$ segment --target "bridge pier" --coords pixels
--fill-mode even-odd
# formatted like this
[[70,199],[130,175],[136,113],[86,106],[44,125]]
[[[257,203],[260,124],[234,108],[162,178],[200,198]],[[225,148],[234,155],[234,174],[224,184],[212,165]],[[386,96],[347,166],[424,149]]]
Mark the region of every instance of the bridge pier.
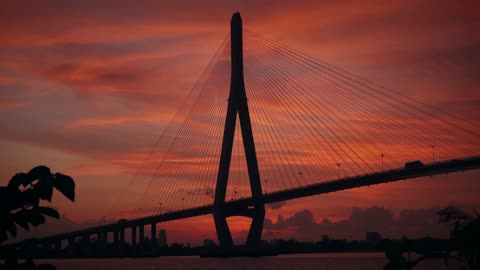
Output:
[[136,231],[136,226],[132,226],[131,229],[131,244],[134,249],[137,245],[137,233],[136,235],[137,229]]
[[57,239],[56,241],[55,239],[54,246],[56,250],[61,250],[62,246],[61,244],[61,240],[60,239]]
[[260,208],[260,206],[255,212],[253,217],[247,238],[247,240],[246,244],[249,246],[257,246],[261,244],[261,236],[262,234],[265,217],[265,209],[264,207]]
[[123,243],[125,242],[125,228],[121,228],[119,231],[120,238],[120,242]]
[[75,244],[75,238],[69,238],[68,241],[68,245],[69,247],[73,247]]
[[142,245],[144,241],[145,236],[144,235],[144,225],[140,225],[139,228],[139,244]]
[[108,243],[108,232],[107,231],[103,231],[102,234],[102,241],[106,243],[107,241]]
[[[246,244],[251,246],[258,245],[261,241],[261,236],[264,222],[265,208],[263,201],[261,200],[263,195],[262,191],[253,135],[245,88],[243,68],[243,52],[242,21],[239,13],[235,13],[232,17],[231,24],[231,81],[227,112],[225,123],[221,153],[214,200],[213,213],[218,240],[221,247],[232,247],[234,244],[226,219],[227,217],[237,215],[251,217],[252,221]],[[239,119],[247,167],[252,197],[255,201],[253,208],[237,209],[227,209],[225,202],[235,131],[237,118],[237,112]]]
[[119,234],[118,230],[114,230],[116,231],[113,231],[113,241],[114,243],[118,243],[119,239]]
[[218,240],[221,247],[233,247],[234,243],[233,244],[233,239],[230,232],[226,218],[228,217],[224,214],[224,210],[217,206],[218,208],[214,210],[214,221]]
[[157,236],[156,223],[152,223],[151,226],[151,236],[152,250],[154,253],[154,255],[157,251],[158,244],[157,241]]
[[156,233],[156,223],[152,223],[151,226],[151,240],[155,243],[157,238]]

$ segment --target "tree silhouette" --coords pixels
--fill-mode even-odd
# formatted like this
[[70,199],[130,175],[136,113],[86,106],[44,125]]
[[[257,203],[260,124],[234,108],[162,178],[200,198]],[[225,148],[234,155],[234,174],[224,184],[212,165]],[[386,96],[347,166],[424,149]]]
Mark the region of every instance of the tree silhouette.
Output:
[[455,252],[448,251],[448,256],[445,261],[448,265],[448,258],[458,259],[462,265],[462,269],[480,269],[480,215],[477,213],[470,214],[456,207],[451,206],[439,211],[438,214],[440,218],[440,222],[447,224],[451,227],[451,238],[456,249]]
[[[17,234],[17,225],[29,232],[30,226],[36,227],[46,222],[46,216],[58,219],[60,215],[56,210],[50,207],[40,206],[40,200],[51,202],[54,190],[57,190],[67,198],[73,202],[75,199],[75,183],[71,177],[60,173],[52,174],[50,169],[45,166],[38,166],[25,173],[18,173],[12,177],[7,186],[0,188],[0,244],[8,239],[8,234],[15,238]],[[0,264],[0,269],[16,269],[16,257],[8,257],[3,267]],[[31,260],[27,260],[28,267],[24,264],[24,269],[35,269],[35,266]],[[43,265],[43,269],[49,266]]]
[[[443,259],[447,267],[452,259],[457,260],[460,264],[460,270],[473,270],[480,269],[480,215],[477,213],[470,214],[454,206],[450,206],[436,212],[439,217],[439,222],[449,225],[451,229],[450,234],[451,248],[438,251],[426,250],[411,244],[407,239],[402,243],[391,241],[384,241],[385,254],[389,262],[385,265],[384,270],[396,270],[411,269],[423,260],[432,258]],[[404,254],[411,251],[418,254],[419,257],[413,260],[406,259]]]

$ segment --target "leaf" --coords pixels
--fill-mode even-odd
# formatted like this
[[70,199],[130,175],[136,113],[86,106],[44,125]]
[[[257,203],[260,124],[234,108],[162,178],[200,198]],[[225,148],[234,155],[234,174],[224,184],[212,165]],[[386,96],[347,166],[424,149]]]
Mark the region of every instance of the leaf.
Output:
[[8,184],[9,187],[13,187],[17,188],[21,185],[27,186],[27,185],[32,182],[29,179],[28,175],[24,173],[16,173],[11,179]]
[[1,198],[8,195],[8,192],[9,188],[7,187],[0,187],[0,198]]
[[43,214],[49,216],[53,218],[59,219],[60,215],[59,214],[55,209],[48,207],[38,207],[38,210]]
[[17,224],[24,229],[24,230],[29,231],[29,226],[27,222],[27,214],[26,210],[22,209],[13,215],[13,218],[16,224]]
[[7,229],[13,237],[16,237],[17,233],[17,230],[15,224],[12,220],[9,220],[4,223],[7,227]]
[[37,227],[41,224],[44,224],[45,222],[45,218],[38,210],[38,208],[35,208],[31,210],[27,210],[27,214],[26,217],[27,221],[35,227]]
[[33,206],[38,206],[39,204],[39,199],[40,201],[39,194],[33,189],[28,189],[22,192],[21,193],[21,200],[22,207],[26,205],[27,204],[29,204]]
[[51,202],[52,197],[53,193],[53,185],[52,181],[48,178],[44,178],[37,183],[34,187],[35,190],[41,199]]
[[1,187],[0,190],[0,208],[10,211],[15,209],[22,208],[24,204],[23,203],[22,196],[21,198],[22,192],[17,188],[8,186],[6,187]]
[[53,183],[56,189],[60,191],[63,195],[73,202],[74,202],[75,198],[75,184],[73,180],[70,176],[64,175],[60,173],[56,173],[54,176]]
[[51,173],[50,169],[48,167],[41,165],[42,166],[38,166],[32,169],[28,172],[28,176],[33,182],[33,180],[45,177],[47,177],[52,174]]
[[5,232],[2,228],[2,230],[0,230],[0,243],[6,240],[7,240],[6,230]]

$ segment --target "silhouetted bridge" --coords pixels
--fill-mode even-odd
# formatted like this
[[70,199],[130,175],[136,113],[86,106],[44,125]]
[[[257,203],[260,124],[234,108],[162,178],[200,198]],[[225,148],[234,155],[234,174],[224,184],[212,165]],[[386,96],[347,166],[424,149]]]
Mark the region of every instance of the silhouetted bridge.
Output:
[[[205,215],[213,214],[220,247],[230,247],[234,244],[225,218],[232,216],[244,216],[253,219],[246,242],[250,245],[260,244],[265,214],[265,204],[278,202],[355,188],[403,180],[471,170],[480,168],[478,125],[440,111],[325,63],[311,58],[250,31],[246,31],[248,39],[246,48],[248,65],[243,66],[243,34],[241,16],[237,13],[232,17],[230,48],[224,43],[209,68],[209,75],[201,82],[196,95],[188,96],[183,122],[174,118],[172,132],[163,139],[172,138],[161,164],[154,164],[150,181],[144,173],[134,184],[144,183],[143,187],[131,187],[142,197],[132,204],[134,209],[145,200],[152,205],[160,201],[149,201],[142,196],[150,189],[155,177],[160,177],[160,187],[154,187],[151,193],[164,193],[166,197],[160,203],[162,209],[169,209],[159,214],[135,218],[125,217],[116,223],[25,241],[31,244],[54,245],[61,249],[63,239],[73,245],[77,238],[89,238],[94,235],[98,240],[107,241],[112,233],[114,242],[125,242],[125,230],[131,230],[131,245],[135,246],[145,239],[145,226],[150,226],[151,240],[156,240],[157,223]],[[178,207],[179,198],[174,193],[186,188],[180,182],[195,171],[190,200],[194,204],[200,199],[205,199],[204,189],[208,190],[210,179],[215,179],[215,190],[212,202],[189,207]],[[233,196],[227,197],[227,185],[232,165],[239,161],[246,162],[246,172],[242,174],[235,170],[230,174],[231,182],[235,183],[235,177],[247,180],[252,194],[236,199],[238,181],[233,189]],[[223,90],[228,87],[228,79],[223,72],[231,66],[229,98],[226,106]],[[226,107],[227,111],[223,130],[217,129],[222,123],[218,116]],[[235,156],[234,145],[240,146],[244,159]],[[374,158],[381,158],[381,170],[374,170]],[[247,97],[244,76],[249,82],[250,96],[252,103]],[[422,163],[426,156],[431,157],[433,163]],[[200,135],[193,133],[202,126],[206,126]],[[195,147],[200,148],[197,156],[190,154]],[[217,140],[222,137],[221,149],[217,147]],[[6,245],[20,247],[25,242]],[[231,54],[229,59],[222,58],[226,52]],[[219,160],[212,158],[220,152]],[[384,171],[384,160],[389,169]],[[303,157],[305,165],[298,161]],[[181,197],[182,206],[186,197]],[[193,170],[184,169],[192,165]],[[258,145],[254,142],[255,132]],[[279,189],[281,183],[287,186]],[[340,171],[344,167],[350,171]],[[266,110],[263,104],[270,106]]]
[[[316,195],[379,184],[397,181],[457,172],[461,172],[480,168],[480,156],[464,158],[426,164],[413,168],[402,168],[383,171],[375,173],[337,179],[316,184],[308,185],[267,194],[255,199],[251,198],[246,198],[234,201],[226,202],[226,206],[230,209],[232,215],[238,215],[237,211],[241,212],[246,208],[251,207],[257,203],[266,204],[295,199]],[[132,238],[130,243],[137,243],[136,231],[139,227],[139,238],[144,239],[144,226],[151,225],[151,235],[150,239],[156,239],[156,224],[164,222],[188,218],[205,215],[213,213],[214,205],[204,206],[135,219],[76,231],[41,238],[36,240],[37,243],[56,243],[60,246],[59,241],[67,239],[72,243],[77,238],[83,238],[97,235],[97,239],[107,239],[107,233],[114,233],[114,238],[124,242],[125,229],[130,229]],[[20,245],[23,243],[16,243],[15,245]]]

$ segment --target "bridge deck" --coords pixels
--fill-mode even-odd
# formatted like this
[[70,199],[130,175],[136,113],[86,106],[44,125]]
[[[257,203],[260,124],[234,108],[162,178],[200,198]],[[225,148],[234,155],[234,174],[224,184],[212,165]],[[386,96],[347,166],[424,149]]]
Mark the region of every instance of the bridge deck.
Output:
[[[266,194],[257,199],[264,203],[271,203],[338,191],[355,188],[421,177],[471,170],[480,168],[480,156],[467,157],[469,158],[448,160],[439,162],[425,164],[425,165],[412,168],[401,168],[377,172],[375,173],[342,178],[310,185],[307,185],[292,189],[279,191]],[[95,234],[99,232],[110,231],[136,226],[163,222],[204,215],[213,213],[213,205],[207,205],[198,207],[151,216],[130,220],[120,223],[116,223],[50,236],[36,239],[40,242],[46,242],[67,239],[87,235]],[[253,206],[254,202],[253,198],[246,198],[238,200],[227,202],[228,207],[241,209],[245,207]],[[4,246],[12,246],[20,244],[20,242]]]

